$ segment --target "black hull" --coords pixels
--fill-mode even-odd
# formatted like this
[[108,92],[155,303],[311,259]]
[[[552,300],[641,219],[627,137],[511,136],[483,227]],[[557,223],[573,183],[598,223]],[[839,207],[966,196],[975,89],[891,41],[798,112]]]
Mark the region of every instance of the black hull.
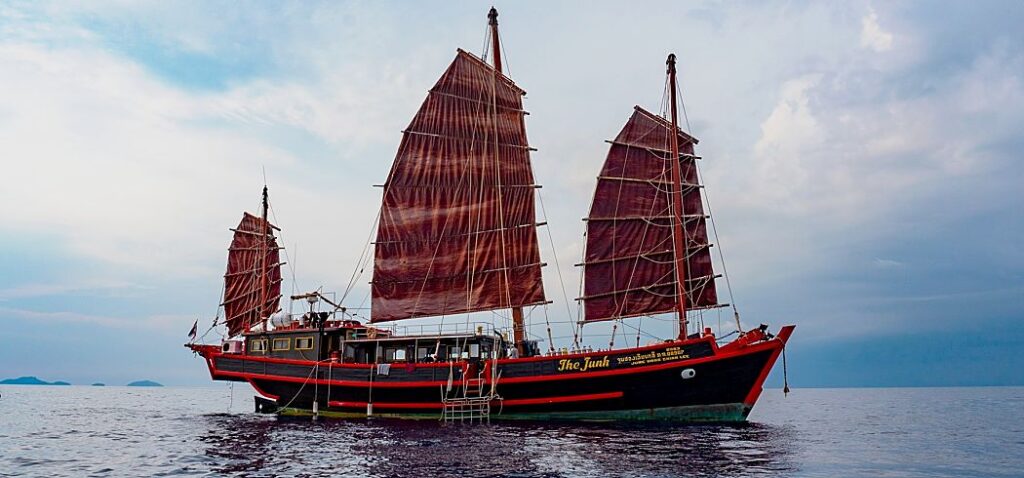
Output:
[[[572,419],[609,419],[619,417],[633,419],[668,419],[734,421],[745,419],[752,406],[743,403],[773,353],[769,351],[689,365],[682,363],[675,367],[613,376],[518,384],[498,385],[501,400],[495,401],[491,419],[555,418]],[[371,401],[369,389],[365,387],[322,387],[265,379],[252,381],[258,389],[274,396],[289,398],[288,402],[277,401],[280,406],[295,410],[312,411],[314,401],[323,404],[342,402],[357,404],[349,407],[319,407],[320,412],[366,415],[366,408],[362,405]],[[389,409],[385,403],[440,403],[441,391],[438,387],[418,387],[406,389],[374,388],[372,399],[377,405],[374,415],[417,415],[440,416],[440,407]],[[528,400],[534,397],[578,397],[582,399],[562,402],[508,405],[504,403]],[[682,379],[683,369],[694,369],[695,375],[690,379]]]
[[[486,367],[480,376],[487,377],[477,389],[491,391],[490,377],[498,377],[490,414],[491,419],[738,421],[745,420],[761,391],[761,387],[792,329],[784,330],[778,338],[751,345],[718,348],[711,339],[588,354],[497,361],[497,374]],[[310,413],[315,409],[324,416],[359,417],[386,416],[438,419],[442,414],[444,393],[451,375],[454,390],[463,384],[464,363],[393,365],[385,376],[373,366],[266,359],[242,355],[205,354],[214,379],[248,381],[261,394],[274,400],[284,413]]]

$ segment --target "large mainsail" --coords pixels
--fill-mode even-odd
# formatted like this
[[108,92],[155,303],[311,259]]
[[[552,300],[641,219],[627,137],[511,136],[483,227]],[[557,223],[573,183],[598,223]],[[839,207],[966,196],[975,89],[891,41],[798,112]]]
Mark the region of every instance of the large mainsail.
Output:
[[[713,307],[718,303],[708,237],[693,148],[696,139],[677,129],[681,190],[676,192],[672,182],[671,123],[639,107],[613,141],[599,177],[587,224],[587,238],[584,262],[584,319],[590,321],[612,319],[676,311],[678,303],[676,264],[685,265],[685,310]],[[675,254],[673,201],[680,196],[682,201],[682,241],[684,252]]]
[[385,185],[375,248],[371,322],[376,322],[536,305],[545,302],[536,232],[533,171],[531,167],[522,106],[524,91],[498,71],[472,54],[459,50],[453,62],[433,87],[406,131]]
[[278,245],[272,231],[277,228],[263,219],[244,212],[242,220],[234,231],[234,237],[229,250],[227,269],[225,277],[223,306],[229,337],[247,330],[278,310],[282,279]]

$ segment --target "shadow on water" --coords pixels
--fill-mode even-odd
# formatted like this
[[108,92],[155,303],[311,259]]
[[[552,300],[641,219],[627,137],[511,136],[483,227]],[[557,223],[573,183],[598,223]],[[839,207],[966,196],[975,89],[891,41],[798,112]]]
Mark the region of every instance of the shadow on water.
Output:
[[441,424],[435,421],[372,420],[321,420],[221,414],[203,416],[206,427],[200,439],[217,472],[255,476],[286,474],[320,474],[372,476],[520,476],[524,477],[599,476],[758,476],[787,475],[794,472],[793,428],[753,423],[724,425],[691,425],[516,423],[481,425]]

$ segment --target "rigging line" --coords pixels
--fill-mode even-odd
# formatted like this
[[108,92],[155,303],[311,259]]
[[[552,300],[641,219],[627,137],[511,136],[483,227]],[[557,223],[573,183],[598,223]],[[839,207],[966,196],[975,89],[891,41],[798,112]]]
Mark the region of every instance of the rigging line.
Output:
[[[552,250],[552,256],[553,256],[560,285],[561,290],[567,311],[567,317],[572,317],[572,313],[570,304],[556,251],[552,233],[550,227],[545,227]],[[541,207],[542,214],[546,223],[548,219],[546,212],[546,209],[541,192],[537,190],[538,201]],[[574,344],[577,348],[579,345],[578,340],[574,337]],[[575,329],[574,331],[574,336],[576,336]],[[545,316],[546,314],[546,305],[545,307]]]
[[[548,338],[549,344],[549,351],[553,351],[554,349],[551,325],[548,315],[547,310],[548,306],[546,303],[544,306],[544,315],[546,326],[546,330]],[[578,348],[579,346],[574,332],[574,346]]]
[[[612,229],[618,232],[618,226],[619,208],[622,203],[622,191],[626,181],[620,181],[616,196],[615,208],[612,223]],[[635,260],[629,274],[627,282],[627,288],[631,287],[636,276],[637,267],[639,266],[639,260]],[[628,295],[624,295],[622,305],[617,304],[617,315],[619,315],[628,308],[628,303],[629,299]],[[641,248],[646,241],[647,235],[651,228],[651,224],[645,224],[640,241]],[[626,150],[623,156],[623,171],[625,171],[631,145],[625,145]],[[617,241],[613,240],[619,235],[614,233],[613,237],[612,252],[613,257],[618,255]],[[612,266],[612,284],[617,283],[617,268]],[[648,211],[648,215],[653,215],[656,203],[656,201],[652,201]],[[637,126],[630,124],[629,134]]]
[[684,116],[684,120],[686,124],[687,128],[687,132],[692,135],[693,131],[689,122],[688,117],[685,106],[685,102],[683,101],[681,92],[681,88],[679,85],[678,76],[677,74],[676,81],[676,90],[681,93],[677,96]]
[[[642,334],[650,338],[661,341],[663,338],[652,334],[647,332],[643,332],[639,327],[633,326],[629,324],[625,321],[622,322],[623,327],[628,327],[633,329],[637,331],[638,335]],[[642,316],[641,319],[645,317],[647,316]]]
[[278,407],[278,414],[280,414],[282,410],[288,408],[301,394],[304,388],[312,377],[321,361],[318,361],[311,370],[296,393],[288,403],[282,407]]
[[[291,274],[293,295],[297,293],[297,281],[296,277],[297,275],[296,270],[297,266],[294,258],[289,255],[289,250],[282,246],[279,250],[283,250],[285,255],[286,263]],[[279,222],[275,210],[268,199],[268,208],[275,224],[279,224]],[[279,235],[282,244],[286,243],[282,230],[278,230],[277,234]],[[297,257],[297,242],[295,246],[295,257]]]
[[378,227],[383,206],[383,199],[377,213],[371,227],[367,240],[361,253],[344,292],[338,302],[343,303],[346,299],[348,295],[354,287],[356,282],[362,274],[368,261],[367,258],[370,257],[369,251],[371,248],[373,240],[373,236]]
[[498,187],[496,191],[498,210],[497,210],[499,225],[501,231],[499,235],[501,243],[501,255],[507,307],[512,308],[511,293],[511,286],[508,273],[507,245],[504,216],[504,211],[500,157],[499,146],[499,136],[498,123],[499,121],[497,99],[498,77],[500,73],[495,69],[491,75],[491,113],[492,127],[494,135],[494,157],[495,179]]
[[[739,317],[738,308],[733,293],[733,291],[724,256],[724,248],[721,242],[721,238],[718,234],[709,196],[705,187],[704,193],[705,199],[705,204],[707,208],[711,226],[715,237],[715,241],[718,245],[718,253],[722,267],[722,271],[726,284],[738,331],[742,332],[742,328]],[[699,169],[694,169],[698,175],[698,179],[700,182],[700,173]],[[694,164],[695,168],[698,165]]]
[[[472,253],[477,249],[482,238],[474,236],[467,241],[465,252],[467,260],[470,264],[470,268],[467,272],[466,289],[466,321],[468,325],[471,312],[472,293],[476,279],[477,265],[480,259],[478,254]],[[489,104],[485,101],[484,96],[486,89],[477,74],[472,76],[473,82],[472,86],[476,87],[476,99],[471,106],[472,117],[481,116],[486,113],[486,108]],[[486,162],[478,180],[476,196],[478,204],[482,204],[484,199],[486,171]],[[477,145],[476,140],[481,131],[477,128],[469,128],[471,135],[470,157],[475,156]],[[483,229],[482,223],[484,216],[483,208],[477,208],[475,219],[475,224],[478,231]],[[467,156],[463,177],[473,177],[469,173],[472,168],[471,161]],[[486,157],[486,148],[489,131],[483,127],[483,136],[481,140],[485,147],[483,152]],[[490,39],[490,27],[485,35],[485,41]],[[459,125],[465,128],[470,125]],[[471,189],[474,183],[469,183]],[[468,91],[465,96],[470,96]],[[493,94],[497,94],[495,89]],[[495,137],[495,142],[499,141]],[[508,318],[504,318],[506,323]],[[489,47],[488,43],[485,47]]]

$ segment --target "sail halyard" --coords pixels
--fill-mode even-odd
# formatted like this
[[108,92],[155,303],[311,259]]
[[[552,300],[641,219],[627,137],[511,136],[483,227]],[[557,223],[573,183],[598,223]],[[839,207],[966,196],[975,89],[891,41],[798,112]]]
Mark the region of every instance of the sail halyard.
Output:
[[[719,276],[713,269],[707,227],[708,215],[704,210],[694,152],[696,139],[679,129],[677,122],[653,114],[638,106],[615,140],[611,140],[608,155],[599,177],[587,224],[583,290],[584,321],[595,321],[661,314],[674,313],[680,321],[680,337],[685,337],[687,311],[719,307],[715,282]],[[669,59],[669,102],[676,103],[672,63]]]
[[[513,336],[513,340],[520,354],[522,354],[525,341],[525,323],[523,313],[523,307],[512,305],[510,284],[506,269],[505,281],[506,285],[507,304],[511,309]],[[499,76],[503,76],[500,40],[498,28],[498,11],[492,6],[488,14],[490,34],[491,38],[495,85],[493,91],[497,92],[497,83]],[[500,162],[497,145],[495,145],[495,163]],[[502,249],[503,261],[505,261],[505,248],[503,235],[503,245]],[[496,130],[494,137],[496,143],[498,136]],[[496,112],[496,99],[493,104]],[[499,210],[499,217],[504,216]]]
[[375,248],[371,322],[377,322],[522,307],[545,303],[541,274],[534,205],[534,183],[521,99],[525,92],[496,68],[460,49],[455,59],[430,92],[406,131],[386,182]]

